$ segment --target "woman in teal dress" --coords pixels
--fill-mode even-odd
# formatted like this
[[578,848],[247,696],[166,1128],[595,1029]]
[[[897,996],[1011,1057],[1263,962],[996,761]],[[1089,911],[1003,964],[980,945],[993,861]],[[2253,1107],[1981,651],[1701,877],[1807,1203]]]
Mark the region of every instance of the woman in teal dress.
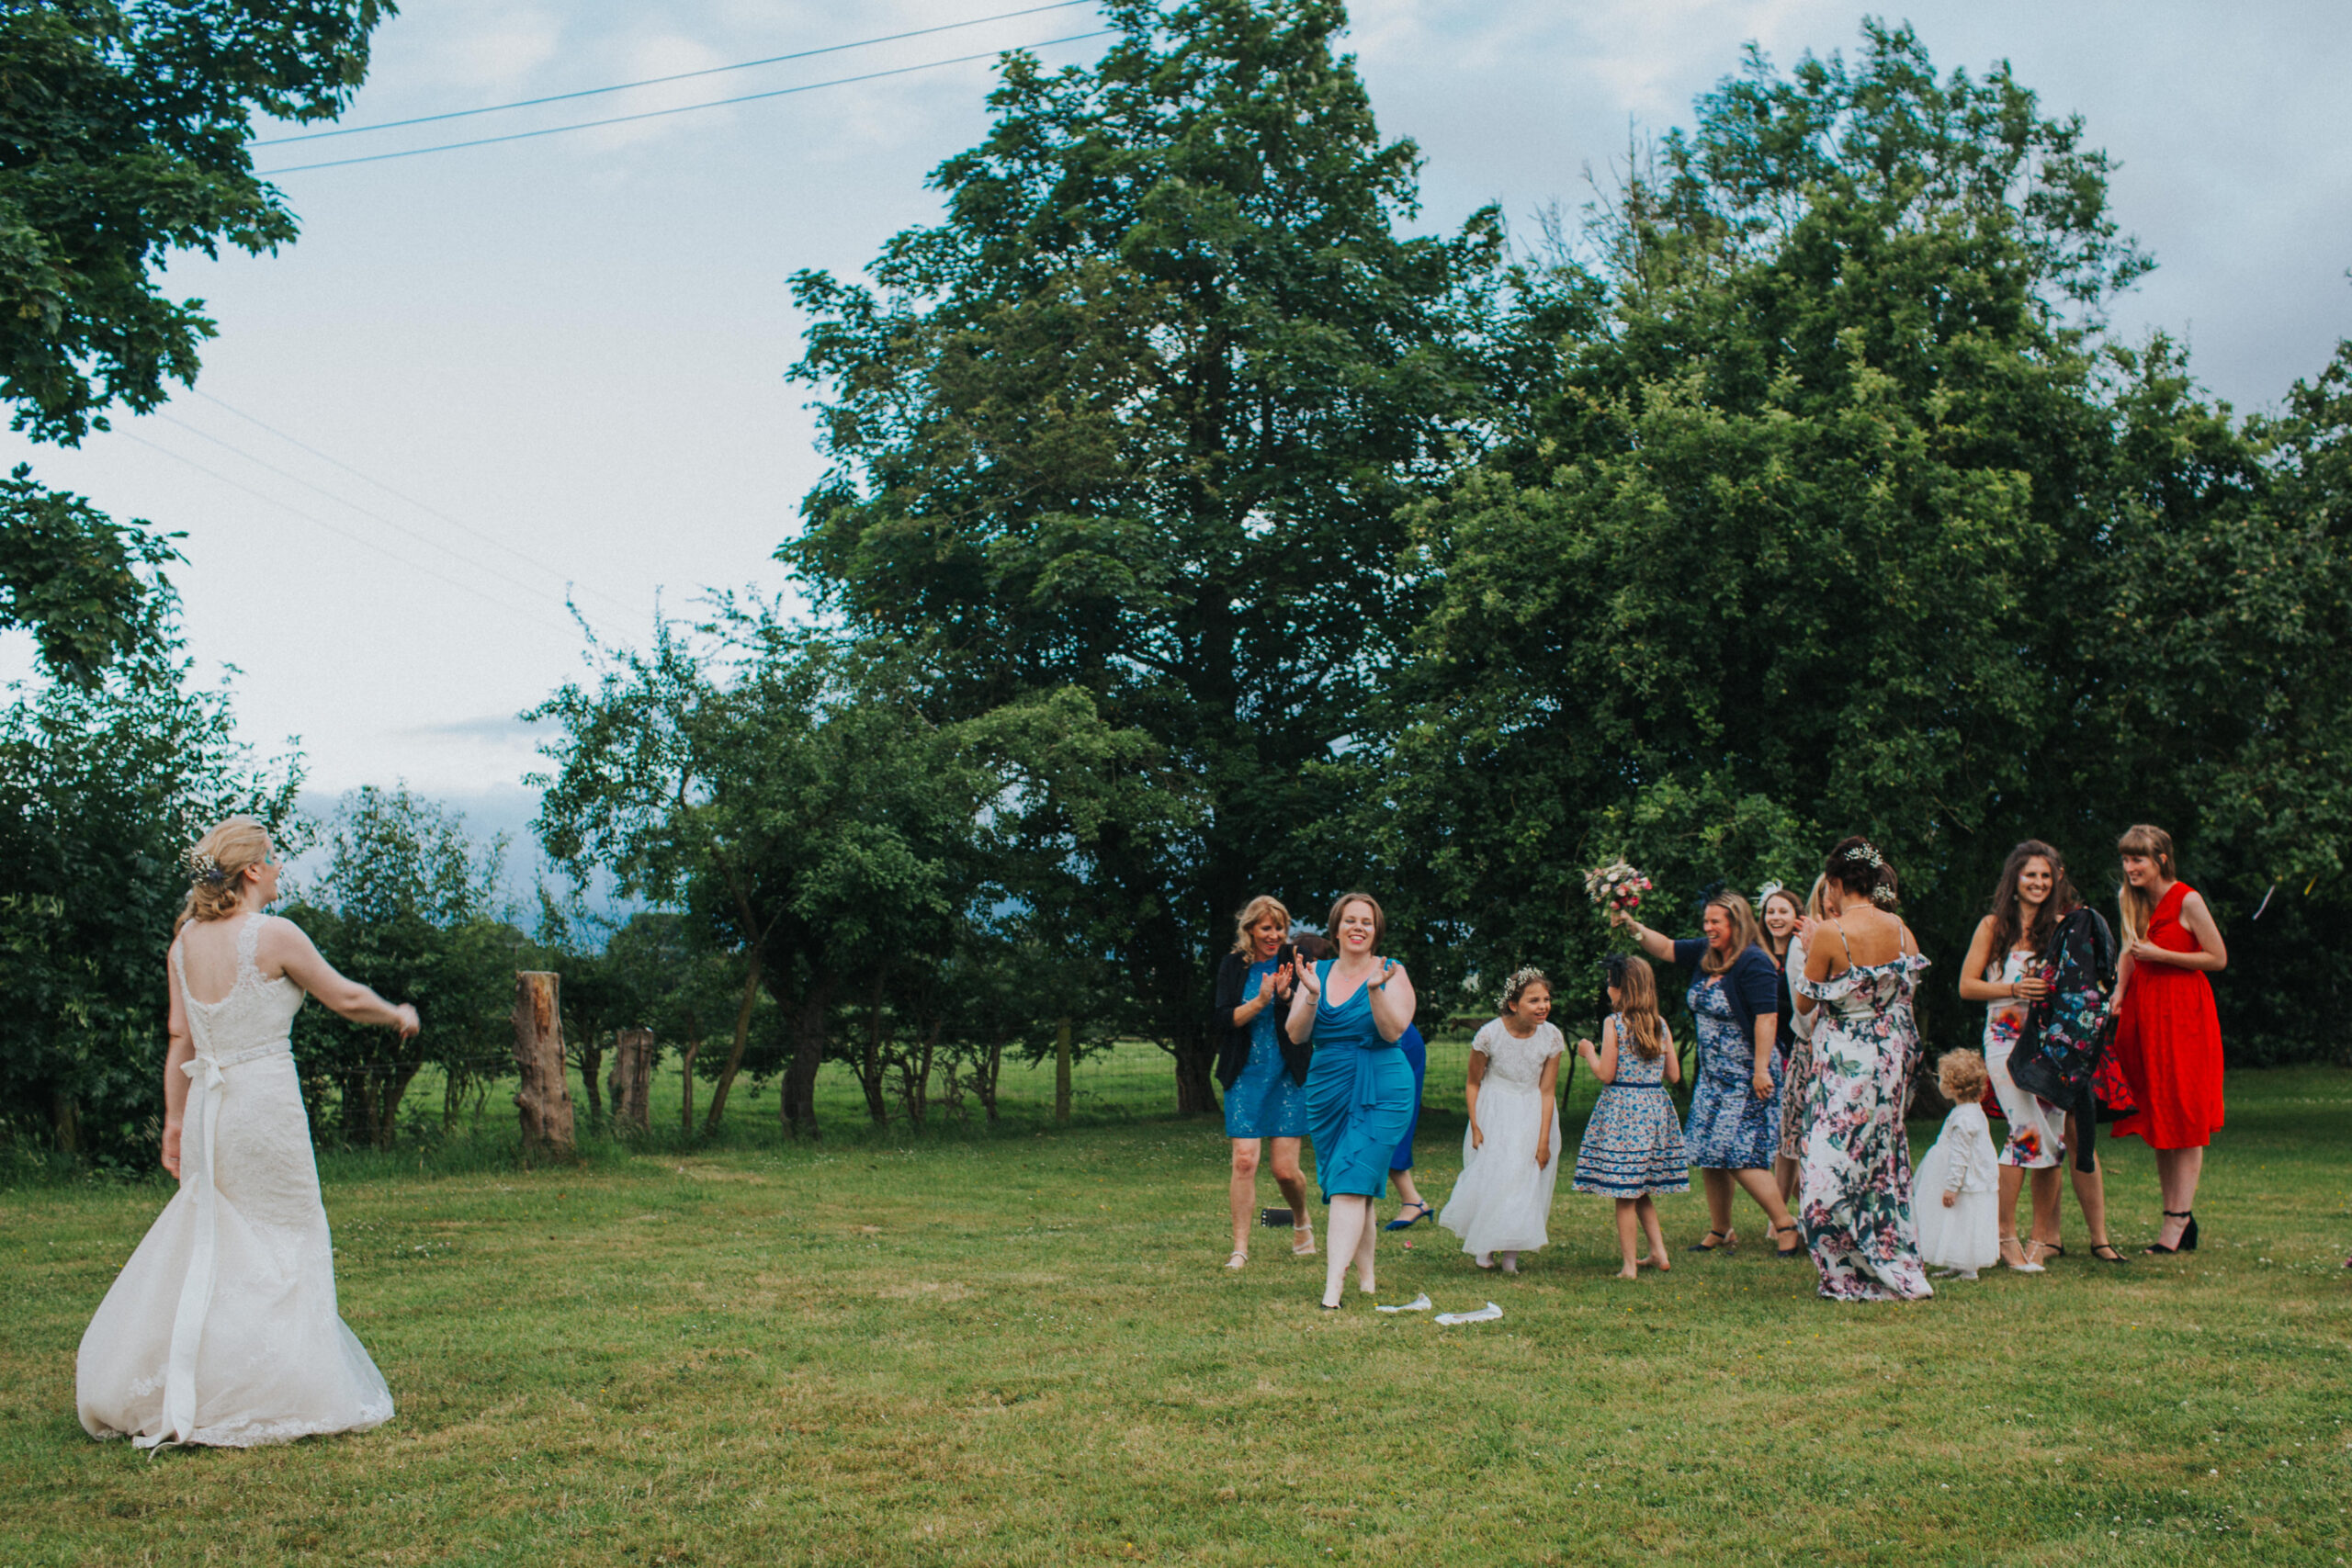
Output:
[[1341,1305],[1344,1271],[1351,1258],[1356,1265],[1360,1291],[1375,1290],[1374,1201],[1385,1189],[1391,1157],[1413,1115],[1413,1077],[1397,1043],[1413,1021],[1416,999],[1405,967],[1377,955],[1385,917],[1370,895],[1344,895],[1330,910],[1330,931],[1340,956],[1312,966],[1297,960],[1289,1020],[1289,1035],[1316,1047],[1306,1092],[1318,1183],[1330,1209],[1325,1309]]
[[1227,1269],[1245,1268],[1255,1218],[1261,1149],[1271,1143],[1271,1172],[1294,1214],[1293,1255],[1309,1257],[1316,1250],[1300,1163],[1301,1143],[1308,1129],[1305,1093],[1308,1052],[1287,1038],[1283,1024],[1294,984],[1289,947],[1290,914],[1279,900],[1264,895],[1252,898],[1238,916],[1235,943],[1218,968],[1209,1022],[1221,1045],[1214,1075],[1224,1092],[1225,1130],[1232,1150],[1229,1197],[1233,1240]]

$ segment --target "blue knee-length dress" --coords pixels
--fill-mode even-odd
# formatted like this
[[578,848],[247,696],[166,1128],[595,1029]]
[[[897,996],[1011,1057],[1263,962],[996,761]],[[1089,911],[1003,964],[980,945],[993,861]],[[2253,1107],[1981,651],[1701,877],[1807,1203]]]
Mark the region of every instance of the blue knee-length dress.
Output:
[[1724,990],[1722,976],[1700,974],[1685,997],[1694,1021],[1698,1048],[1691,1104],[1683,1137],[1692,1168],[1770,1169],[1777,1155],[1783,1065],[1776,1055],[1769,1065],[1774,1093],[1762,1100],[1753,1094],[1754,1055],[1751,1038],[1740,1026]]
[[1396,1043],[1407,1061],[1412,1074],[1412,1103],[1405,1133],[1390,1157],[1389,1168],[1392,1173],[1408,1171],[1413,1166],[1413,1145],[1424,1089],[1427,1055],[1425,1043],[1417,1027],[1408,1026]]
[[[1225,1126],[1227,1138],[1304,1137],[1309,1129],[1306,1089],[1290,1077],[1276,1032],[1288,1004],[1277,999],[1260,1011],[1250,1023],[1250,1051],[1244,1068],[1226,1094]],[[1251,964],[1245,977],[1243,996],[1254,998],[1265,976],[1279,966],[1273,960]]]
[[1315,1055],[1306,1090],[1318,1186],[1326,1201],[1339,1193],[1375,1197],[1385,1192],[1393,1153],[1413,1118],[1414,1099],[1412,1072],[1400,1048],[1379,1035],[1369,1002],[1370,983],[1361,986],[1335,1009],[1328,998],[1333,959],[1316,966],[1322,993],[1317,1003],[1313,1031]]

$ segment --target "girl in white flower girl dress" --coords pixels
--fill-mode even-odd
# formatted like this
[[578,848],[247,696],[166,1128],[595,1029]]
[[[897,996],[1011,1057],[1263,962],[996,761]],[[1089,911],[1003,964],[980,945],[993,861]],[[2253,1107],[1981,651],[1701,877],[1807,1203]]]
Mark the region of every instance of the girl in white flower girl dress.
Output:
[[1997,1163],[1987,1119],[1980,1102],[1990,1080],[1984,1058],[1973,1050],[1952,1050],[1939,1059],[1939,1088],[1954,1105],[1937,1141],[1918,1163],[1914,1187],[1918,1244],[1923,1264],[1963,1280],[1975,1280],[1979,1270],[1999,1260],[1999,1240],[1996,1213]]
[[1466,1093],[1470,1122],[1464,1138],[1463,1172],[1437,1223],[1460,1236],[1480,1268],[1491,1268],[1499,1251],[1503,1271],[1516,1274],[1518,1255],[1546,1246],[1548,1215],[1556,1182],[1562,1142],[1555,1113],[1556,1074],[1566,1041],[1548,1019],[1553,993],[1548,978],[1531,967],[1512,975],[1501,995],[1501,1016],[1482,1027],[1472,1043]]

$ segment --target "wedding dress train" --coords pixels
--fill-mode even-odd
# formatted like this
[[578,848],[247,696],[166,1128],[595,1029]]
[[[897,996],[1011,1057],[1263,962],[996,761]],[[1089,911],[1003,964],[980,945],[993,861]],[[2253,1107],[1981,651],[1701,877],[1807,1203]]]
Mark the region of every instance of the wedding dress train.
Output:
[[264,916],[249,915],[238,934],[236,978],[227,997],[207,1004],[190,995],[177,942],[170,955],[196,1055],[183,1068],[192,1081],[183,1122],[180,1187],[123,1269],[85,1331],[77,1358],[77,1405],[84,1428],[96,1438],[129,1435],[140,1448],[174,1444],[250,1446],[378,1426],[394,1413],[385,1379],[338,1314],[331,1242],[288,1035],[305,994],[289,977],[264,981],[253,960]]

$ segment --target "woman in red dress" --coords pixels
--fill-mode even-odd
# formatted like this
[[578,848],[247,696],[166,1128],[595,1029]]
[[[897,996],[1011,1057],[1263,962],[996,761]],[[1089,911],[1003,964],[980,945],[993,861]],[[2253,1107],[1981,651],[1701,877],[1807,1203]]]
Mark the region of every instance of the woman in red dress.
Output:
[[2118,840],[2126,886],[2120,891],[2125,950],[2119,967],[2120,1016],[2113,1050],[2138,1110],[2116,1122],[2115,1136],[2142,1136],[2154,1151],[2165,1212],[2159,1239],[2147,1252],[2165,1254],[2196,1249],[2199,1235],[2192,1208],[2207,1145],[2223,1122],[2222,1049],[2209,975],[2227,967],[2226,949],[2207,905],[2199,894],[2176,878],[2173,841],[2163,829],[2137,824]]

